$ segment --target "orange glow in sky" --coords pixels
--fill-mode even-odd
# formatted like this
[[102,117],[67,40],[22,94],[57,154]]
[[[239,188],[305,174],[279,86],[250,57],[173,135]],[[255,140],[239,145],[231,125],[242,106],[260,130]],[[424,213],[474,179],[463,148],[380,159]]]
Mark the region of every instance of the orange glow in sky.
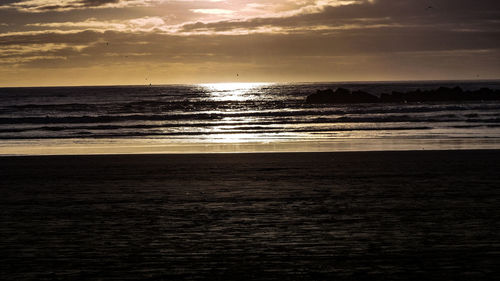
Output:
[[0,3],[0,86],[144,84],[242,82],[370,81],[383,80],[496,79],[500,77],[500,3],[491,0],[465,1],[440,0],[431,5],[418,0],[397,1],[389,0],[242,0],[236,1],[214,0],[7,0]]

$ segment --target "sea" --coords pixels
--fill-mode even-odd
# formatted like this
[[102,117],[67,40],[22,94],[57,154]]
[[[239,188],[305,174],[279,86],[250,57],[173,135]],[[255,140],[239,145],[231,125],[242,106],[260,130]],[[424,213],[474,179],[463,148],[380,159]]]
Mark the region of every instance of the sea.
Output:
[[500,89],[500,81],[429,81],[423,82],[293,83],[220,83],[216,84],[64,87],[0,88],[0,155],[52,154],[161,153],[307,151],[454,149],[500,148],[500,101],[361,104],[305,104],[306,96],[320,90],[342,88],[365,91],[375,95],[397,91],[436,89],[441,86],[450,87],[460,86],[463,90],[475,90],[481,88]]

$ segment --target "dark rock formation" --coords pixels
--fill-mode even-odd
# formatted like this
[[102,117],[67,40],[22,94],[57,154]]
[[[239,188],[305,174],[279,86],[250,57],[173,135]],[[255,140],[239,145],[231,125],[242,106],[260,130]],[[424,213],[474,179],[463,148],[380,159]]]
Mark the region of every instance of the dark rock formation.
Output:
[[429,102],[452,101],[483,101],[500,100],[500,90],[494,90],[487,88],[483,88],[473,91],[464,91],[459,87],[450,88],[446,87],[441,87],[435,90],[423,90],[418,89],[414,91],[410,91],[405,93],[399,92],[392,92],[391,94],[383,93],[380,97],[361,91],[356,91],[352,92],[343,88],[339,88],[334,91],[330,89],[324,90],[319,90],[314,94],[309,95],[306,100],[307,103],[331,103],[335,104],[350,103],[394,103],[417,102]]
[[352,95],[353,100],[357,101],[361,103],[374,103],[379,101],[378,97],[375,96],[366,92],[357,90],[359,91],[356,91],[352,92],[351,97]]
[[306,99],[306,102],[309,103],[332,103],[334,94],[333,90],[329,89],[325,90],[316,90],[318,91],[314,94],[308,95]]
[[338,88],[335,92],[331,89],[325,90],[318,90],[317,93],[308,96],[306,100],[307,103],[369,103],[378,102],[379,99],[375,96],[365,92],[361,91],[356,91],[352,92],[346,89],[342,88]]

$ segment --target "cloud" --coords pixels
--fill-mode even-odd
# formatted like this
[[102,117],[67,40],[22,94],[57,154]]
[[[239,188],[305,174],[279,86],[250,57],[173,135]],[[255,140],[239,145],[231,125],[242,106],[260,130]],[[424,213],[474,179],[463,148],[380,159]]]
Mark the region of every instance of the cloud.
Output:
[[195,13],[207,14],[222,15],[231,14],[235,12],[231,10],[221,9],[191,9],[190,11],[194,12]]
[[21,12],[33,13],[54,12],[60,12],[83,9],[94,8],[118,8],[129,7],[148,6],[158,2],[157,0],[60,0],[56,1],[50,0],[26,0],[22,1],[0,6],[3,9],[15,9]]
[[[473,32],[478,31],[500,31],[500,25],[500,4],[492,1],[482,0],[477,3],[455,3],[455,1],[445,0],[441,1],[439,5],[429,10],[427,6],[418,1],[403,0],[399,1],[379,0],[375,1],[329,1],[325,2],[315,1],[298,9],[256,17],[240,19],[232,19],[213,21],[199,21],[182,25],[180,31],[188,33],[202,32],[206,34],[213,33],[222,33],[226,34],[233,30],[235,34],[241,34],[245,30],[249,33],[264,31],[297,32],[305,32],[309,30],[318,30],[329,31],[357,29],[377,29],[398,28],[407,30],[425,29],[432,33],[443,29],[453,31]],[[263,4],[252,3],[251,8],[260,8]],[[498,5],[498,9],[487,9]]]
[[177,6],[188,5],[188,9],[196,13],[215,14],[226,14],[230,11],[240,16],[239,18],[258,15],[288,15],[315,12],[327,6],[339,6],[365,2],[367,0],[310,0],[294,1],[280,0],[276,1],[264,0],[244,0],[227,2],[223,0],[23,0],[0,5],[0,9],[14,9],[20,12],[33,13],[56,12],[62,12],[74,10],[78,10],[104,8],[116,8],[154,6],[165,4]]
[[[4,34],[0,41],[0,52],[12,57],[26,55],[31,52],[37,52],[37,48],[41,50],[52,49],[58,51],[59,47],[70,48],[75,52],[67,56],[67,63],[71,62],[75,65],[107,63],[121,63],[124,59],[117,62],[109,62],[109,57],[124,56],[134,53],[141,54],[144,62],[154,63],[167,62],[180,62],[227,61],[254,60],[260,63],[264,63],[271,58],[285,61],[295,57],[321,57],[344,56],[350,57],[387,54],[418,54],[424,57],[429,57],[433,54],[458,54],[456,50],[468,56],[483,54],[485,50],[497,50],[500,45],[500,34],[492,34],[479,40],[475,33],[461,33],[443,30],[435,33],[430,36],[426,30],[414,30],[408,33],[406,29],[401,30],[388,28],[375,30],[359,29],[338,30],[335,34],[325,35],[322,29],[301,33],[276,34],[272,33],[255,33],[244,36],[234,35],[198,35],[184,36],[154,32],[104,31],[75,31],[29,32]],[[393,40],[396,35],[399,40]],[[58,53],[53,55],[67,55]],[[89,61],[88,57],[95,58]],[[13,50],[23,50],[18,52]]]
[[9,64],[14,65],[27,64],[36,61],[65,60],[69,54],[77,55],[80,51],[86,47],[86,45],[78,45],[45,43],[43,44],[29,44],[5,46],[0,46],[0,64]]
[[144,17],[142,18],[138,18],[127,20],[118,20],[100,21],[92,18],[79,22],[58,22],[40,23],[28,24],[27,26],[39,27],[58,28],[74,29],[78,28],[86,30],[101,31],[110,31],[108,30],[126,32],[146,32],[156,30],[160,30],[167,31],[168,27],[162,17]]

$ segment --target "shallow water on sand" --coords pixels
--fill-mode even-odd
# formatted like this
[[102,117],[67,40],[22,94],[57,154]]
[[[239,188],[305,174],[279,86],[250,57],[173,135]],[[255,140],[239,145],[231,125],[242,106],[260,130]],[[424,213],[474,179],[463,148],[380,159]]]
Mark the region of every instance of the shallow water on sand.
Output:
[[0,268],[3,280],[145,280],[208,279],[285,280],[492,280],[500,265],[500,211],[499,207],[500,155],[498,151],[437,151],[431,152],[402,152],[183,155],[0,157],[0,226]]

